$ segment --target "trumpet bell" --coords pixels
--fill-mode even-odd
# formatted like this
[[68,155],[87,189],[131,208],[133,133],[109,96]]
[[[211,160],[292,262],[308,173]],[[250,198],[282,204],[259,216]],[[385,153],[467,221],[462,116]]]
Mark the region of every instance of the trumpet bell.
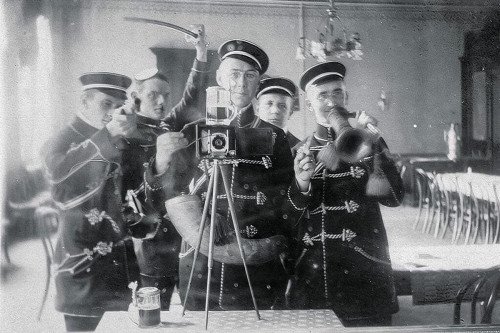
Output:
[[339,158],[349,163],[354,163],[368,156],[372,153],[372,141],[366,132],[364,130],[349,128],[341,132],[338,137],[336,141],[336,150],[339,154]]

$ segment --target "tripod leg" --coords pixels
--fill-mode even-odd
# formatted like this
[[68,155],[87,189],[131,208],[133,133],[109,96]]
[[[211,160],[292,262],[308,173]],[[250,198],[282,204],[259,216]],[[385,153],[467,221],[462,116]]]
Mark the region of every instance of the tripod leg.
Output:
[[239,231],[239,225],[237,219],[236,211],[234,207],[234,202],[232,198],[231,191],[228,178],[226,173],[224,169],[226,167],[221,165],[220,167],[226,194],[232,219],[236,237],[238,244],[239,249],[246,275],[254,307],[256,311],[257,319],[261,320],[255,297],[252,286],[251,281],[246,263],[244,252],[241,242],[241,237]]
[[213,259],[214,237],[214,229],[216,216],[217,204],[217,196],[218,178],[219,172],[218,165],[218,161],[214,159],[213,170],[213,186],[212,207],[210,231],[209,244],[208,263],[207,286],[206,294],[205,317],[205,329],[209,328],[208,327],[208,311],[209,303],[210,289],[211,275],[213,267]]
[[194,271],[198,256],[202,239],[206,221],[210,200],[212,196],[212,193],[214,181],[214,177],[212,175],[209,180],[206,199],[202,215],[198,237],[194,253],[193,262],[186,291],[182,313],[182,317],[185,313],[186,305],[194,273]]

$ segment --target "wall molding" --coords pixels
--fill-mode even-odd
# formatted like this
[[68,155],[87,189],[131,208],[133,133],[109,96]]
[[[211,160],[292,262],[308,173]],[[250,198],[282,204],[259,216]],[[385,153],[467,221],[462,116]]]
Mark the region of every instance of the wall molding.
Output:
[[[213,14],[227,16],[273,16],[300,17],[302,4],[305,16],[310,17],[321,17],[328,6],[328,2],[308,1],[249,0],[244,1],[238,0],[218,0],[214,1],[190,0],[92,0],[55,0],[54,6],[93,8],[118,11],[159,12]],[[494,10],[500,10],[500,5],[491,3],[487,1],[475,1],[455,0],[452,5],[442,0],[436,0],[434,4],[422,4],[422,1],[415,0],[403,1],[376,0],[367,2],[356,0],[348,2],[335,2],[341,18],[352,19],[366,19],[373,18],[416,21],[433,20],[442,20],[446,22],[473,23],[483,18]]]

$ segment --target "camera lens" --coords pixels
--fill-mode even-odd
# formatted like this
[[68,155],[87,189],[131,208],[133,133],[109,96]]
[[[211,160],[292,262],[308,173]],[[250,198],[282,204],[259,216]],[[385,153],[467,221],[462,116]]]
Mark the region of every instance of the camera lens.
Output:
[[212,145],[213,149],[217,150],[221,150],[225,149],[226,145],[226,139],[225,135],[219,134],[215,134],[212,140]]

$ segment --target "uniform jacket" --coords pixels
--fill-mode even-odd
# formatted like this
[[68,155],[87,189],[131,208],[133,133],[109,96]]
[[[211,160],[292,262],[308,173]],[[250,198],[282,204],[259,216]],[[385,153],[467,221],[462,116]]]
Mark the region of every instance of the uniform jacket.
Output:
[[[165,120],[157,120],[139,115],[137,117],[139,135],[129,139],[122,157],[123,179],[122,197],[126,196],[126,190],[133,190],[142,206],[143,213],[147,215],[150,221],[160,221],[153,224],[154,230],[148,230],[148,235],[138,228],[134,235],[134,245],[141,273],[154,278],[178,276],[178,255],[180,250],[181,238],[170,221],[163,217],[165,213],[164,201],[169,197],[188,191],[187,187],[191,178],[193,177],[196,164],[192,151],[186,150],[175,152],[173,166],[163,176],[157,177],[149,172],[151,163],[156,153],[156,138],[167,131],[180,131],[186,124],[204,117],[205,106],[204,88],[206,84],[208,63],[195,60],[181,100],[167,116]],[[151,190],[161,182],[161,177],[166,179],[161,190]],[[144,184],[145,176],[148,181]]]
[[[232,163],[229,167],[228,178],[229,176],[241,236],[245,238],[263,238],[275,235],[289,235],[285,216],[280,209],[285,200],[286,190],[293,176],[293,162],[290,149],[284,133],[281,129],[257,118],[251,106],[231,122],[231,126],[263,128],[272,128],[274,140],[272,156],[257,157],[237,159],[237,163]],[[214,261],[211,283],[210,304],[211,309],[254,309],[243,266],[224,264]],[[270,309],[277,297],[284,292],[288,276],[279,257],[274,261],[260,265],[248,266],[250,278],[259,308]],[[207,257],[200,253],[197,263],[187,305],[191,309],[203,309],[205,304],[207,269]],[[181,275],[180,287],[181,297],[184,298],[193,258],[192,254],[181,258],[180,277]],[[217,212],[226,218],[231,219],[223,185],[221,179],[218,188]],[[206,180],[198,193],[204,198],[206,194],[208,180]]]
[[[384,143],[381,139],[373,144],[374,152],[381,152],[375,168],[373,153],[355,164],[341,162],[336,169],[330,170],[320,163],[311,181],[311,190],[306,194],[300,192],[294,180],[288,191],[291,221],[297,228],[297,239],[303,248],[299,251],[292,286],[289,296],[293,307],[302,308],[332,308],[340,318],[353,319],[395,313],[398,308],[386,234],[379,207],[379,203],[390,206],[399,206],[403,196],[403,185],[395,166]],[[382,174],[386,177],[389,195],[382,197],[368,196],[366,192],[368,180],[375,171],[378,175]],[[318,153],[328,141],[328,129],[319,125],[311,140],[311,150],[317,159]],[[330,133],[330,140],[335,140],[335,133]]]
[[288,141],[291,148],[292,148],[296,145],[301,142],[298,138],[289,131],[286,133],[286,137]]
[[61,210],[62,217],[54,256],[55,268],[54,272],[57,291],[56,302],[56,309],[65,313],[89,316],[100,316],[106,310],[125,310],[130,302],[130,292],[127,287],[129,282],[137,278],[137,270],[133,269],[136,261],[128,234],[128,229],[122,213],[121,182],[122,171],[120,164],[122,152],[116,143],[111,141],[110,134],[106,128],[99,130],[91,126],[80,118],[76,118],[45,146],[45,163],[49,179],[52,185],[53,197]]
[[[172,242],[168,248],[158,249],[146,244],[138,254],[140,266],[151,269],[148,273],[176,274],[177,270],[177,256],[180,240],[173,226],[156,224],[155,232],[147,234],[149,230],[144,223],[137,223],[129,218],[130,211],[125,198],[127,190],[137,190],[138,198],[149,198],[144,205],[149,223],[156,220],[167,223],[161,220],[165,191],[172,193],[183,184],[169,181],[165,186],[158,185],[160,178],[174,179],[174,174],[186,172],[184,153],[179,152],[171,171],[161,177],[155,176],[150,163],[144,165],[156,151],[154,145],[157,135],[163,130],[152,127],[145,121],[138,125],[139,131],[131,139],[112,142],[107,128],[97,130],[76,116],[74,121],[46,145],[45,160],[48,175],[53,187],[53,197],[61,209],[63,221],[56,247],[55,260],[57,267],[55,277],[57,290],[56,307],[61,312],[80,315],[100,316],[106,310],[126,310],[131,299],[131,293],[127,286],[129,282],[138,280],[137,262],[132,245],[131,236],[140,237],[148,236]],[[193,101],[198,99],[195,81],[202,80],[205,64],[195,63],[182,99],[165,120],[169,130],[179,131],[184,124],[199,118],[198,109]],[[173,262],[159,263],[151,251],[164,251]],[[147,181],[142,191],[138,190],[143,179]]]

